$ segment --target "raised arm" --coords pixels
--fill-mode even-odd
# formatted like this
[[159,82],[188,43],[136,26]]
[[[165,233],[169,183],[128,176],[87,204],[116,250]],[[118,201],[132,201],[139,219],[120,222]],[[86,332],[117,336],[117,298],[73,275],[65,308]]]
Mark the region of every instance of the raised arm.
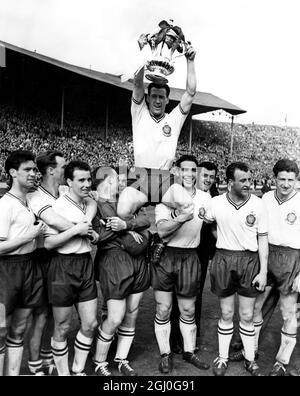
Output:
[[187,48],[186,55],[185,54],[187,61],[187,71],[186,90],[181,99],[180,104],[181,107],[184,113],[188,113],[190,111],[194,97],[196,93],[197,85],[195,67],[194,61],[196,53],[193,47],[192,46],[188,46]]
[[[133,100],[139,103],[141,102],[144,96],[144,65],[143,65],[135,72],[133,82]],[[141,51],[145,44],[147,44],[147,40],[145,35],[141,35],[138,41],[139,47]]]

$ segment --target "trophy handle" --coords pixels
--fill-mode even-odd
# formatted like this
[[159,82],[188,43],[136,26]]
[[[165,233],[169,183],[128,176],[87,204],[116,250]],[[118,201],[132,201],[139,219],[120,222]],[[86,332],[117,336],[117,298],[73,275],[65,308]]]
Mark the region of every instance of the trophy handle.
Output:
[[187,51],[187,47],[191,45],[191,42],[190,41],[187,41],[183,42],[184,46],[184,50],[183,52],[178,54],[179,55],[172,56],[173,59],[176,59],[180,57],[185,56],[185,55]]

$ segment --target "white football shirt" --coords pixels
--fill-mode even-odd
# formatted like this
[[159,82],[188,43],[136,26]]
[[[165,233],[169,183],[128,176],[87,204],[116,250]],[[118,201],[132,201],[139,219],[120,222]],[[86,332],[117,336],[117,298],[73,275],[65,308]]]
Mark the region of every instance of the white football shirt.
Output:
[[[69,195],[65,194],[58,198],[53,205],[53,210],[60,215],[71,222],[78,223],[86,220],[86,203],[82,206],[78,205]],[[92,251],[90,240],[86,237],[82,237],[78,235],[72,238],[65,244],[55,249],[57,251],[62,254],[80,254]],[[58,231],[49,227],[45,234],[45,236],[53,234],[58,234]]]
[[297,192],[286,201],[281,201],[274,190],[264,194],[262,199],[265,204],[266,209],[267,209],[269,225],[269,242],[275,245],[289,247],[296,249],[300,249],[300,194]]
[[242,251],[249,250],[254,252],[259,250],[258,249],[257,235],[268,235],[268,216],[262,200],[254,195],[250,194],[248,199],[240,205],[236,205],[230,198],[227,192],[226,193],[211,199],[211,205],[204,218],[210,221],[216,221],[217,225],[217,239],[216,248],[237,251]]
[[[167,246],[175,247],[188,248],[197,248],[200,243],[200,233],[202,226],[203,222],[203,218],[207,210],[208,210],[211,199],[210,195],[207,193],[197,189],[194,198],[193,196],[194,210],[194,218],[182,224],[180,228],[175,231],[172,235],[170,240],[167,242]],[[161,203],[156,206],[155,211],[155,218],[156,224],[163,220],[171,220],[174,218],[173,214],[174,210]]]
[[[35,221],[35,216],[29,205],[27,205],[17,197],[9,192],[7,192],[0,200],[0,241],[8,241],[20,238],[27,234],[32,227]],[[5,253],[5,255],[21,255],[33,252],[36,248],[36,240],[34,239],[11,252]]]
[[133,97],[131,108],[135,166],[147,168],[169,170],[174,160],[179,136],[182,127],[188,113],[184,113],[178,104],[170,113],[166,113],[159,119],[152,117],[146,104],[145,97],[139,104]]

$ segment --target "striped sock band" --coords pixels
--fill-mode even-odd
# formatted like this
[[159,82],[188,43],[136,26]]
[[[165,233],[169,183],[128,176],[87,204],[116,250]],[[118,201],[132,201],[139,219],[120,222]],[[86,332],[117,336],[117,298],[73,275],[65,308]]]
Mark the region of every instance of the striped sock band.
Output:
[[54,359],[57,357],[62,357],[68,354],[68,346],[66,342],[64,343],[60,343],[65,345],[61,348],[53,347],[52,345],[52,353],[54,357]]
[[169,321],[169,317],[168,319],[163,319],[165,320],[159,319],[156,315],[155,320],[155,324],[163,326],[164,325],[168,324],[170,320]]
[[128,328],[120,326],[118,329],[117,334],[118,332],[118,336],[129,337],[134,337],[135,335],[135,328]]
[[40,360],[32,361],[28,361],[28,365],[29,371],[33,374],[37,373],[37,372],[42,370],[42,368],[43,362],[41,358]]
[[6,345],[5,344],[1,347],[0,348],[0,355],[3,354],[5,354],[6,349]]
[[40,355],[41,359],[45,360],[52,359],[53,359],[52,351],[48,349],[41,348]]
[[9,336],[7,336],[6,339],[6,347],[13,348],[18,348],[23,347],[24,343],[23,339],[19,340],[16,340],[12,338]]
[[94,338],[89,338],[84,336],[81,332],[78,332],[78,333],[75,339],[75,348],[77,348],[82,351],[89,352],[93,339]]
[[100,329],[98,328],[96,335],[97,340],[99,340],[103,342],[111,342],[113,339],[114,335],[110,335],[106,334]]

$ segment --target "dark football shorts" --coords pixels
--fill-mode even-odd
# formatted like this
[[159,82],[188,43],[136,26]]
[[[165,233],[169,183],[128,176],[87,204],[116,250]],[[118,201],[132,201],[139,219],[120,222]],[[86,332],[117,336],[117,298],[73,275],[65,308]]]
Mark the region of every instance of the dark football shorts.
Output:
[[294,280],[300,271],[300,253],[298,249],[294,249],[289,247],[285,247],[269,244],[268,274],[268,286],[275,286],[279,290],[281,294],[286,295],[292,293],[292,287]]
[[148,198],[148,204],[157,204],[161,202],[164,195],[168,190],[170,186],[177,182],[177,178],[167,170],[154,169],[146,168],[132,167],[129,171],[127,175],[127,186],[133,187],[145,194]]
[[56,252],[53,255],[48,272],[48,293],[49,303],[57,307],[69,307],[77,303],[89,301],[97,298],[97,289],[94,274],[93,262],[90,253],[78,254],[60,254]]
[[212,261],[210,273],[211,281],[211,291],[219,297],[222,298],[228,297],[236,293],[242,296],[252,298],[256,297],[261,293],[252,284],[253,278],[259,273],[260,267],[258,252],[244,251],[234,251],[222,249],[217,249]]
[[33,259],[35,263],[41,267],[41,269],[44,279],[47,279],[47,276],[51,260],[52,254],[53,252],[48,250],[44,248],[37,248],[33,253]]
[[167,247],[163,251],[159,264],[151,264],[151,285],[154,290],[169,292],[175,291],[178,296],[187,297],[195,297],[199,293],[201,272],[201,266],[196,249],[188,248]]
[[149,288],[150,284],[148,268],[146,264],[144,255],[136,256],[132,256],[123,249],[113,248],[114,249],[100,250],[95,259],[96,271],[96,277],[99,281],[102,294],[105,301],[110,299],[121,300],[127,298],[129,295],[143,292]]
[[45,303],[45,293],[43,283],[43,279],[40,266],[35,265],[32,252],[31,254],[19,255],[8,255],[0,257],[0,316],[1,314],[0,322],[2,323],[3,318],[11,314],[15,308],[34,308],[43,306]]

